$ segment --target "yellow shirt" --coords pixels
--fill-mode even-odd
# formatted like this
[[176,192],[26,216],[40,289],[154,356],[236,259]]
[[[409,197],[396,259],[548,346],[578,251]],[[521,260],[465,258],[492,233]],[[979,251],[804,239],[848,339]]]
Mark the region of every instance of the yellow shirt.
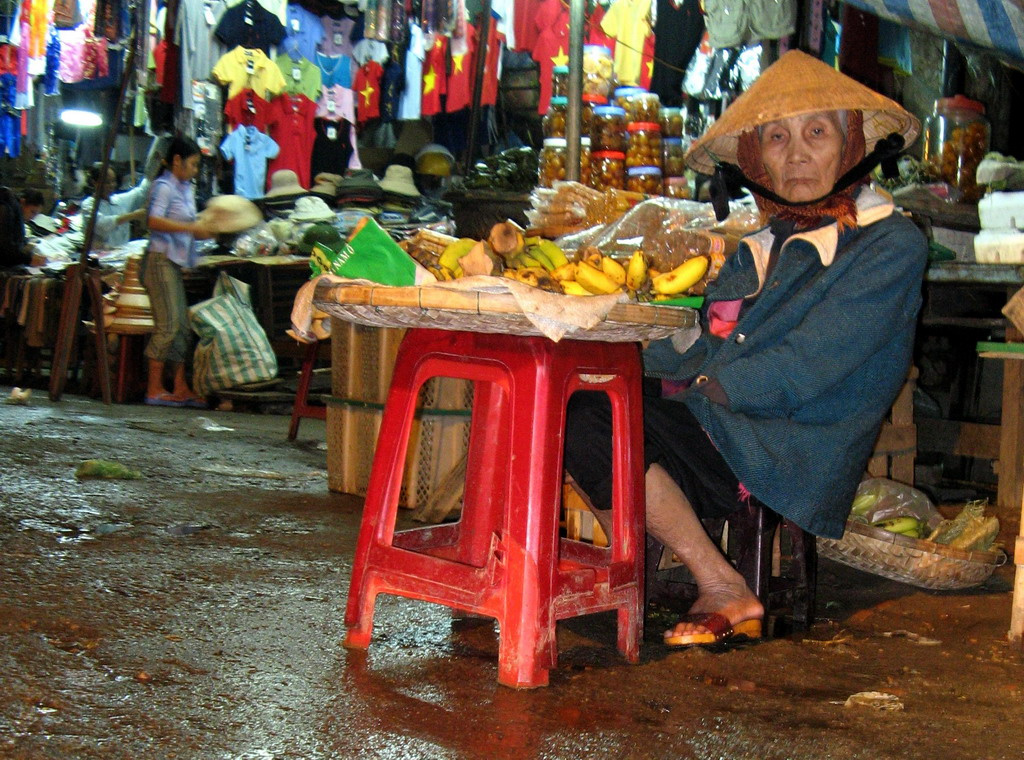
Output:
[[244,89],[249,88],[266,100],[270,100],[285,89],[286,83],[282,73],[278,66],[260,49],[250,49],[239,46],[221,57],[212,70],[213,77],[221,83],[229,86],[228,99],[233,98]]
[[617,80],[623,85],[637,85],[640,80],[643,47],[646,38],[651,32],[649,17],[651,0],[614,0],[602,20],[601,25],[602,30],[617,41],[614,54],[614,68]]

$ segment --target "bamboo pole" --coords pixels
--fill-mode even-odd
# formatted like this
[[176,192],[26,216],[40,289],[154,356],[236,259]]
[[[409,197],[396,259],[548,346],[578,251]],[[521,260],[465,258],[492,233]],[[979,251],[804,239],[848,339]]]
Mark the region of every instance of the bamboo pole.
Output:
[[474,84],[471,105],[468,142],[465,168],[466,174],[471,169],[475,162],[477,143],[477,134],[480,122],[482,93],[488,49],[488,42],[491,22],[491,0],[482,0],[481,19],[478,31],[478,43],[476,52]]
[[567,149],[566,154],[566,180],[579,181],[580,175],[582,92],[583,71],[582,66],[585,11],[584,0],[570,0],[569,37],[569,74],[567,95],[566,126]]

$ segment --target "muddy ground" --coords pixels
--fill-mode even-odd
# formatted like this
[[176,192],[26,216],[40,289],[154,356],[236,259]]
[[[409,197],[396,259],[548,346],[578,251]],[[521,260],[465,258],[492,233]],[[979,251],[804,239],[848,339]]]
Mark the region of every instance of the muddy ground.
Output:
[[[114,405],[71,396],[54,405],[38,390],[30,406],[0,406],[0,455],[5,460],[0,489],[0,757],[9,758],[641,758],[843,758],[1019,758],[1024,756],[1023,656],[1006,643],[1012,579],[1009,565],[972,592],[934,594],[821,561],[819,621],[811,631],[723,653],[665,650],[657,625],[649,625],[640,666],[629,666],[614,653],[614,615],[599,615],[559,623],[560,660],[547,688],[518,692],[496,684],[497,634],[488,622],[457,620],[443,607],[389,597],[378,603],[373,645],[367,654],[344,650],[342,618],[360,511],[359,499],[327,492],[323,423],[305,420],[297,443],[285,442],[288,417]],[[143,473],[139,480],[75,480],[74,470],[83,459],[113,459]],[[881,691],[899,698],[902,712],[842,706],[849,694]],[[205,430],[201,417],[232,430]]]

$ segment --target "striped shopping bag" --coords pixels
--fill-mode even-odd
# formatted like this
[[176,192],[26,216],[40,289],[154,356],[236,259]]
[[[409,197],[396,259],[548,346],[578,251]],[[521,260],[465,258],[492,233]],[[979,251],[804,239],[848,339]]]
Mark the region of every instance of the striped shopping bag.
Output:
[[200,337],[194,353],[193,386],[197,393],[204,396],[216,391],[228,389],[249,383],[271,380],[277,376],[278,369],[276,357],[265,332],[257,320],[251,306],[248,285],[222,272],[215,285],[212,298],[197,304],[188,310],[192,329]]

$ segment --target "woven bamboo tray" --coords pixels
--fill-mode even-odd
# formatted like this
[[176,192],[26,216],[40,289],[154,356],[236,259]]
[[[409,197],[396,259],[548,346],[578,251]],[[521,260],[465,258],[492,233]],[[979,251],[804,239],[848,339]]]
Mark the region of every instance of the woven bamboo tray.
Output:
[[929,541],[911,538],[858,522],[848,521],[843,539],[817,538],[817,548],[820,555],[858,569],[922,588],[949,590],[970,588],[985,582],[992,574],[995,568],[1005,562],[1005,555],[1000,552],[967,552]]
[[[322,284],[316,287],[313,305],[333,316],[364,325],[383,327],[428,328],[532,336],[543,335],[522,311],[514,296],[508,293],[495,293],[434,287],[404,287]],[[696,312],[690,309],[621,302],[613,306],[604,321],[586,330],[578,330],[565,335],[569,339],[615,342],[651,340],[667,337],[681,329],[694,326],[697,320]]]

